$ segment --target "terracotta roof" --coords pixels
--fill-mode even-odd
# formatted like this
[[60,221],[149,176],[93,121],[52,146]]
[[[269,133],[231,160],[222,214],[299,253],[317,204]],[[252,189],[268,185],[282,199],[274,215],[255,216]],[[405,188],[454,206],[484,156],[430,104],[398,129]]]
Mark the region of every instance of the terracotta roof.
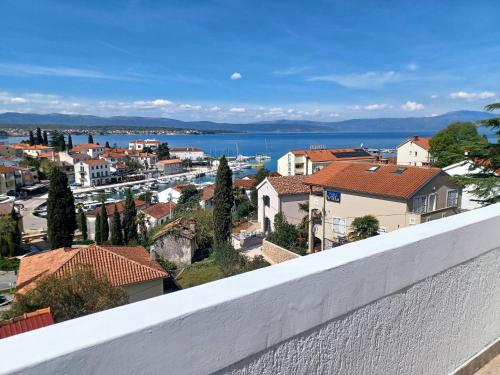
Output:
[[233,181],[233,185],[242,188],[248,189],[252,187],[254,182],[254,179],[237,179]]
[[202,192],[200,200],[205,201],[207,201],[213,198],[214,196],[215,185],[213,184],[205,186],[202,188]]
[[183,218],[179,218],[162,227],[153,237],[154,240],[162,236],[167,234],[171,231],[177,231],[182,236],[190,240],[195,238],[196,234],[190,229],[188,225]]
[[194,147],[181,147],[177,148],[170,148],[170,151],[173,152],[183,152],[194,151],[199,152],[203,151],[202,149]]
[[1,165],[0,166],[0,173],[7,174],[13,173],[17,170],[15,168],[7,166]]
[[54,321],[50,311],[49,307],[41,309],[32,312],[26,313],[20,316],[10,319],[11,320],[0,321],[0,339],[8,337],[33,330],[54,324]]
[[[108,217],[112,217],[113,214],[115,210],[115,205],[117,210],[120,214],[124,212],[125,208],[125,200],[121,200],[123,201],[113,202],[105,204],[106,210]],[[137,210],[141,209],[146,206],[146,202],[142,200],[138,199],[134,199],[135,205]],[[101,209],[101,205],[93,210],[87,212],[88,217],[89,216],[94,216],[94,217],[100,214]]]
[[409,138],[399,145],[398,144],[398,148],[402,145],[408,142],[412,142],[418,145],[424,149],[427,150],[431,149],[430,148],[430,142],[431,138],[427,137],[421,137],[416,135]]
[[168,203],[159,203],[146,208],[142,210],[144,213],[149,215],[155,218],[156,219],[160,219],[166,216],[170,215],[170,213],[174,211],[175,207],[175,203],[166,202]]
[[175,164],[182,163],[182,160],[178,159],[169,159],[167,160],[162,160],[158,161],[158,163],[163,164]]
[[9,148],[14,149],[20,149],[22,150],[27,149],[31,147],[29,144],[23,143],[19,143],[17,144],[12,144],[8,145]]
[[91,157],[88,154],[79,152],[75,152],[70,154],[70,156],[75,160],[81,160],[88,159]]
[[[362,193],[383,196],[408,199],[427,182],[442,171],[438,168],[427,168],[406,166],[379,164],[355,162],[337,162],[331,164],[305,179],[304,183],[323,187]],[[369,167],[376,170],[369,171]],[[402,173],[395,173],[398,169]]]
[[303,183],[307,176],[296,175],[294,176],[266,177],[266,179],[274,189],[280,196],[285,195],[290,195],[309,194],[310,190],[310,186]]
[[82,144],[80,145],[74,146],[72,150],[75,151],[82,151],[95,148],[102,148],[104,147],[97,144]]
[[109,164],[109,162],[103,159],[89,159],[87,160],[83,160],[82,163],[90,165],[104,165]]
[[128,156],[124,153],[116,152],[108,152],[103,154],[102,153],[99,157],[102,159],[107,158],[125,158]]
[[329,149],[305,150],[292,150],[291,152],[295,155],[306,155],[311,161],[316,162],[326,162],[344,160],[364,160],[369,161],[374,159],[374,157],[362,148],[331,148]]
[[36,286],[36,281],[41,277],[53,274],[58,277],[72,270],[76,265],[89,265],[97,277],[106,277],[113,286],[121,286],[167,277],[166,273],[156,261],[152,260],[144,247],[140,246],[123,246],[92,245],[82,248],[61,248],[23,257],[20,264],[16,292],[24,293]]

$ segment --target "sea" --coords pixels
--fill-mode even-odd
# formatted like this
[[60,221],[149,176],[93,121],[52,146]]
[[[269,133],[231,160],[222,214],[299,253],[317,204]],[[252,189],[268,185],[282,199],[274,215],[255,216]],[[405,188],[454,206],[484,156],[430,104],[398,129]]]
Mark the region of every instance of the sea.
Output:
[[[390,149],[394,149],[403,141],[414,134],[414,132],[353,132],[309,133],[243,133],[221,134],[181,135],[93,135],[94,142],[104,145],[107,141],[112,146],[127,147],[129,141],[137,139],[152,138],[168,143],[172,147],[197,147],[203,149],[207,154],[217,157],[223,155],[233,157],[238,155],[253,156],[260,154],[268,154],[271,158],[264,163],[265,167],[271,171],[275,171],[277,167],[277,159],[290,150],[297,149],[348,147],[360,147]],[[74,145],[87,143],[87,135],[76,135],[71,137]],[[2,140],[7,143],[18,143],[26,137],[8,137]],[[418,135],[426,137],[434,134],[423,132]]]

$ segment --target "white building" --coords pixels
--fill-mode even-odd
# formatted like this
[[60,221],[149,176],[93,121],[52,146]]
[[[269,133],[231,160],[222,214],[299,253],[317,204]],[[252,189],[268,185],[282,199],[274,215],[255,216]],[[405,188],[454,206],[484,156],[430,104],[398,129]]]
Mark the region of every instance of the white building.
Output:
[[87,153],[62,151],[58,153],[58,158],[61,163],[67,163],[71,165],[75,165],[77,163],[81,161],[90,159],[90,157]]
[[145,214],[146,224],[149,230],[150,229],[156,226],[161,225],[167,222],[172,216],[174,212],[175,208],[175,203],[171,202],[164,203],[159,203],[142,209],[142,212]]
[[400,165],[423,166],[429,166],[431,162],[431,156],[429,152],[430,148],[430,138],[425,138],[417,136],[412,136],[397,147],[397,164]]
[[181,173],[183,172],[182,161],[179,159],[169,159],[167,160],[162,160],[158,161],[156,165],[158,170],[162,173],[167,175],[172,174],[176,174]]
[[[481,172],[481,168],[476,167],[470,160],[465,160],[460,162],[459,162],[443,168],[442,170],[447,173],[451,176],[464,176]],[[462,191],[461,209],[465,210],[469,210],[476,209],[482,207],[480,203],[477,202],[477,197],[473,194],[474,186],[470,185],[465,187]],[[497,192],[497,194],[500,194],[500,186]]]
[[88,154],[91,158],[96,158],[105,153],[105,149],[104,147],[97,144],[81,144],[83,145],[78,145],[74,147],[71,151],[74,152],[79,152]]
[[149,148],[154,151],[158,149],[160,143],[158,140],[152,139],[147,139],[143,140],[134,140],[129,142],[128,150],[132,150],[137,151],[141,151],[145,148]]
[[102,185],[110,183],[111,177],[110,168],[111,164],[107,161],[102,159],[91,159],[89,160],[84,160],[79,162],[74,166],[75,170],[75,179],[76,183],[82,186],[89,187]]
[[182,191],[181,187],[179,186],[173,186],[175,187],[170,187],[158,193],[158,202],[163,203],[171,202],[176,203],[177,203],[179,198],[180,198]]
[[183,148],[170,148],[170,155],[173,157],[183,160],[188,159],[193,161],[198,160],[204,159],[205,155],[203,150],[199,148],[187,147]]

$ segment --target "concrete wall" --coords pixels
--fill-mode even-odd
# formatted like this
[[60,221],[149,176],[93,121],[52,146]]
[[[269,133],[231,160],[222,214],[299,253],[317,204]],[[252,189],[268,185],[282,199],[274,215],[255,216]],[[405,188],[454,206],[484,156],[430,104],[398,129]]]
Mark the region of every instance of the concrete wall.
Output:
[[262,243],[262,251],[263,255],[273,263],[281,263],[293,259],[298,258],[301,256],[277,245],[264,239]]
[[328,374],[448,374],[500,337],[500,279],[497,274],[500,267],[500,204],[396,231],[251,272],[47,327],[0,340],[0,373],[47,374],[81,373],[104,374],[126,373],[157,374]]
[[182,236],[170,235],[163,235],[156,240],[150,247],[151,252],[154,252],[158,256],[180,265],[191,264],[195,249],[195,240],[190,240]]
[[129,296],[129,301],[131,303],[163,295],[163,279],[157,279],[155,280],[150,280],[145,282],[133,284],[124,287]]

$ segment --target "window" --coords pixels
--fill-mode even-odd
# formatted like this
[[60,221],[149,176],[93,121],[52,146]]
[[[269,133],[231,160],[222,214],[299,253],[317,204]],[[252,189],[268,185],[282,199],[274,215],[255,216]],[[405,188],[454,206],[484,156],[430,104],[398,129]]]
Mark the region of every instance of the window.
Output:
[[346,223],[346,219],[344,218],[333,218],[333,231],[338,235],[345,236],[347,231]]
[[415,151],[415,158],[417,155],[417,151]]
[[380,167],[381,166],[372,166],[368,168],[367,171],[373,172],[377,171]]
[[402,174],[405,170],[406,171],[407,168],[403,167],[399,167],[395,169],[392,173],[398,174]]
[[436,210],[436,206],[437,196],[434,192],[433,194],[430,194],[428,198],[428,211],[434,211]]
[[447,202],[446,207],[457,207],[458,205],[458,190],[448,190],[447,195]]
[[413,213],[425,213],[427,210],[427,196],[417,196],[413,198]]
[[265,195],[264,197],[263,195],[263,202],[265,206],[269,207],[270,205],[270,200],[269,196]]

